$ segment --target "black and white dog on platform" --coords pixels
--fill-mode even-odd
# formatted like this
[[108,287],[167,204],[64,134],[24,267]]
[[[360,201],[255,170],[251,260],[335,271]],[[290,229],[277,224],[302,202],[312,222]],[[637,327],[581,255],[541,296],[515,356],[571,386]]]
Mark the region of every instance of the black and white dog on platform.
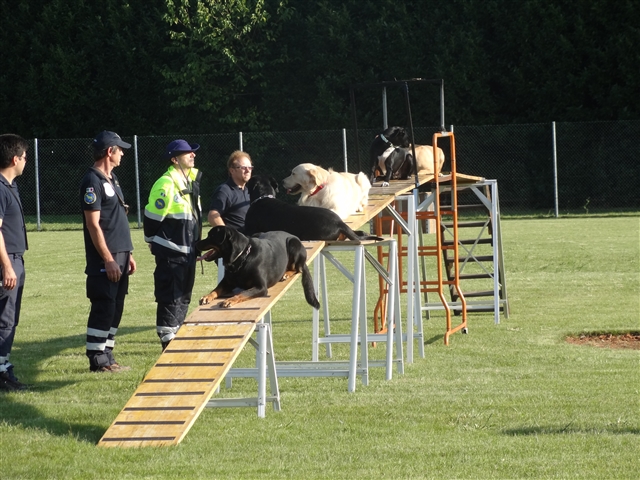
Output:
[[370,158],[372,169],[370,180],[372,185],[378,177],[383,177],[383,186],[388,186],[390,179],[406,179],[413,171],[414,159],[409,149],[410,143],[409,137],[404,127],[393,126],[386,129],[375,137],[370,148]]

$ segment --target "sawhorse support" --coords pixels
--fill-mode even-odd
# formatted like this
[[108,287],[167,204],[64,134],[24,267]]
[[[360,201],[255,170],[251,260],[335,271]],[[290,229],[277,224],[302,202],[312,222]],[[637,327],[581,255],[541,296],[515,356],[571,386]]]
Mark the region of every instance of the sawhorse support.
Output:
[[[256,340],[249,339],[249,342],[256,348],[256,369],[246,369],[232,368],[227,377],[227,388],[231,387],[230,377],[251,377],[256,379],[258,388],[257,397],[237,398],[213,398],[208,401],[206,407],[257,407],[258,418],[264,418],[266,413],[266,402],[272,402],[274,411],[280,411],[280,396],[275,362],[273,350],[273,343],[270,318],[271,318],[270,310],[261,323],[256,325]],[[271,396],[266,394],[267,374],[268,374]]]
[[[386,367],[385,376],[388,381],[392,378],[393,363],[395,363],[400,374],[404,374],[401,316],[399,301],[397,262],[397,245],[395,239],[386,239],[380,242],[368,241],[358,245],[351,242],[335,242],[325,245],[321,254],[314,258],[313,277],[316,288],[321,287],[321,306],[324,318],[324,335],[320,336],[320,313],[313,309],[312,322],[312,361],[283,361],[274,362],[278,377],[348,377],[348,392],[354,392],[356,388],[356,378],[361,375],[363,385],[368,385],[370,367]],[[326,266],[325,259],[329,260],[341,273],[353,283],[353,301],[351,321],[351,329],[349,334],[332,334],[329,319],[328,292],[326,278]],[[384,334],[368,334],[366,299],[365,260],[372,264],[378,273],[389,286],[388,325],[396,325]],[[319,360],[319,345],[326,345],[327,356],[331,358],[331,343],[350,343],[349,361]],[[387,245],[394,260],[387,270],[366,250],[365,246]],[[385,360],[370,361],[368,347],[370,341],[386,342],[386,351]],[[333,254],[335,252],[352,252],[354,256],[354,272],[350,272]],[[227,386],[231,377],[255,377],[260,374],[254,369],[232,369],[227,376]],[[394,342],[396,347],[395,358],[393,352]],[[358,345],[360,345],[360,355],[358,355]]]

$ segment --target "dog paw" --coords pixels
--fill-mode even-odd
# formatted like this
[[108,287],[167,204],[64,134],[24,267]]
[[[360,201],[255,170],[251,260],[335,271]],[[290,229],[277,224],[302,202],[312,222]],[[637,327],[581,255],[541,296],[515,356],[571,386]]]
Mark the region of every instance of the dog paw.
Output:
[[201,305],[206,305],[211,303],[214,298],[213,298],[209,295],[208,295],[200,298],[199,303]]
[[235,305],[240,302],[233,297],[226,300],[222,301],[218,304],[218,307],[223,308],[229,308]]
[[388,187],[390,185],[389,182],[383,181],[381,185],[383,187]]

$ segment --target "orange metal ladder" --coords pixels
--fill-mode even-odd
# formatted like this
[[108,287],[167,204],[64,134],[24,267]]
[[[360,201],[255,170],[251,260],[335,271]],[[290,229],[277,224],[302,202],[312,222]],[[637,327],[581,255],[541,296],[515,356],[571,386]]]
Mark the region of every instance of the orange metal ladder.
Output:
[[[413,292],[416,297],[415,308],[419,308],[418,298],[421,293],[437,293],[446,315],[446,330],[444,336],[444,342],[448,346],[450,335],[461,330],[466,333],[468,327],[467,320],[467,304],[460,286],[460,272],[458,248],[459,244],[458,229],[457,192],[457,173],[455,145],[455,138],[453,132],[440,132],[433,135],[433,150],[437,152],[438,139],[448,137],[450,141],[451,174],[450,175],[451,205],[443,206],[440,202],[440,178],[437,174],[432,181],[434,192],[434,210],[416,212],[416,221],[432,221],[435,225],[436,246],[421,245],[417,246],[418,254],[415,259],[432,256],[436,261],[437,275],[436,280],[429,280],[425,278],[418,281],[420,286],[417,292]],[[395,225],[392,218],[377,216],[375,223],[375,230],[377,234],[383,234],[383,222],[389,220],[391,233],[396,235],[398,244],[398,265],[401,293],[408,293],[407,285],[403,278],[403,266],[402,257],[406,255],[408,247],[404,247],[402,241],[402,229],[399,225]],[[374,330],[383,332],[386,328],[383,322],[377,320],[385,317],[386,299],[386,290],[384,285],[380,283],[380,296],[374,312]],[[446,244],[441,236],[443,216],[450,216],[452,220],[448,230],[452,233],[453,241]],[[453,257],[450,262],[452,274],[445,278],[443,267],[445,255],[450,253]],[[456,305],[452,305],[453,301],[448,301],[444,292],[445,288],[455,290],[457,300]],[[458,325],[452,327],[452,314],[453,310],[459,310],[463,321]],[[380,248],[378,252],[378,258],[381,263],[386,255]],[[408,218],[405,212],[403,217]],[[416,273],[418,269],[414,266]]]

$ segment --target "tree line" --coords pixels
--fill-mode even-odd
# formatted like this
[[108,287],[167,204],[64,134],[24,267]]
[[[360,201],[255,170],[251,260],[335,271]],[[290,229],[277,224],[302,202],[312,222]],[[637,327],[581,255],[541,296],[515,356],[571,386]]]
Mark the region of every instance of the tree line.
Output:
[[[640,51],[640,2],[629,0],[454,0],[447,2],[428,0],[101,0],[0,0],[3,14],[0,18],[0,119],[3,131],[39,138],[90,137],[103,128],[125,134],[151,135],[251,131],[319,130],[351,127],[349,85],[418,78],[445,79],[446,123],[464,125],[636,119],[640,118]],[[414,124],[439,126],[438,88],[419,84],[410,88]],[[371,128],[382,124],[380,90],[356,90],[359,123]],[[388,89],[389,124],[407,124],[401,89]]]

